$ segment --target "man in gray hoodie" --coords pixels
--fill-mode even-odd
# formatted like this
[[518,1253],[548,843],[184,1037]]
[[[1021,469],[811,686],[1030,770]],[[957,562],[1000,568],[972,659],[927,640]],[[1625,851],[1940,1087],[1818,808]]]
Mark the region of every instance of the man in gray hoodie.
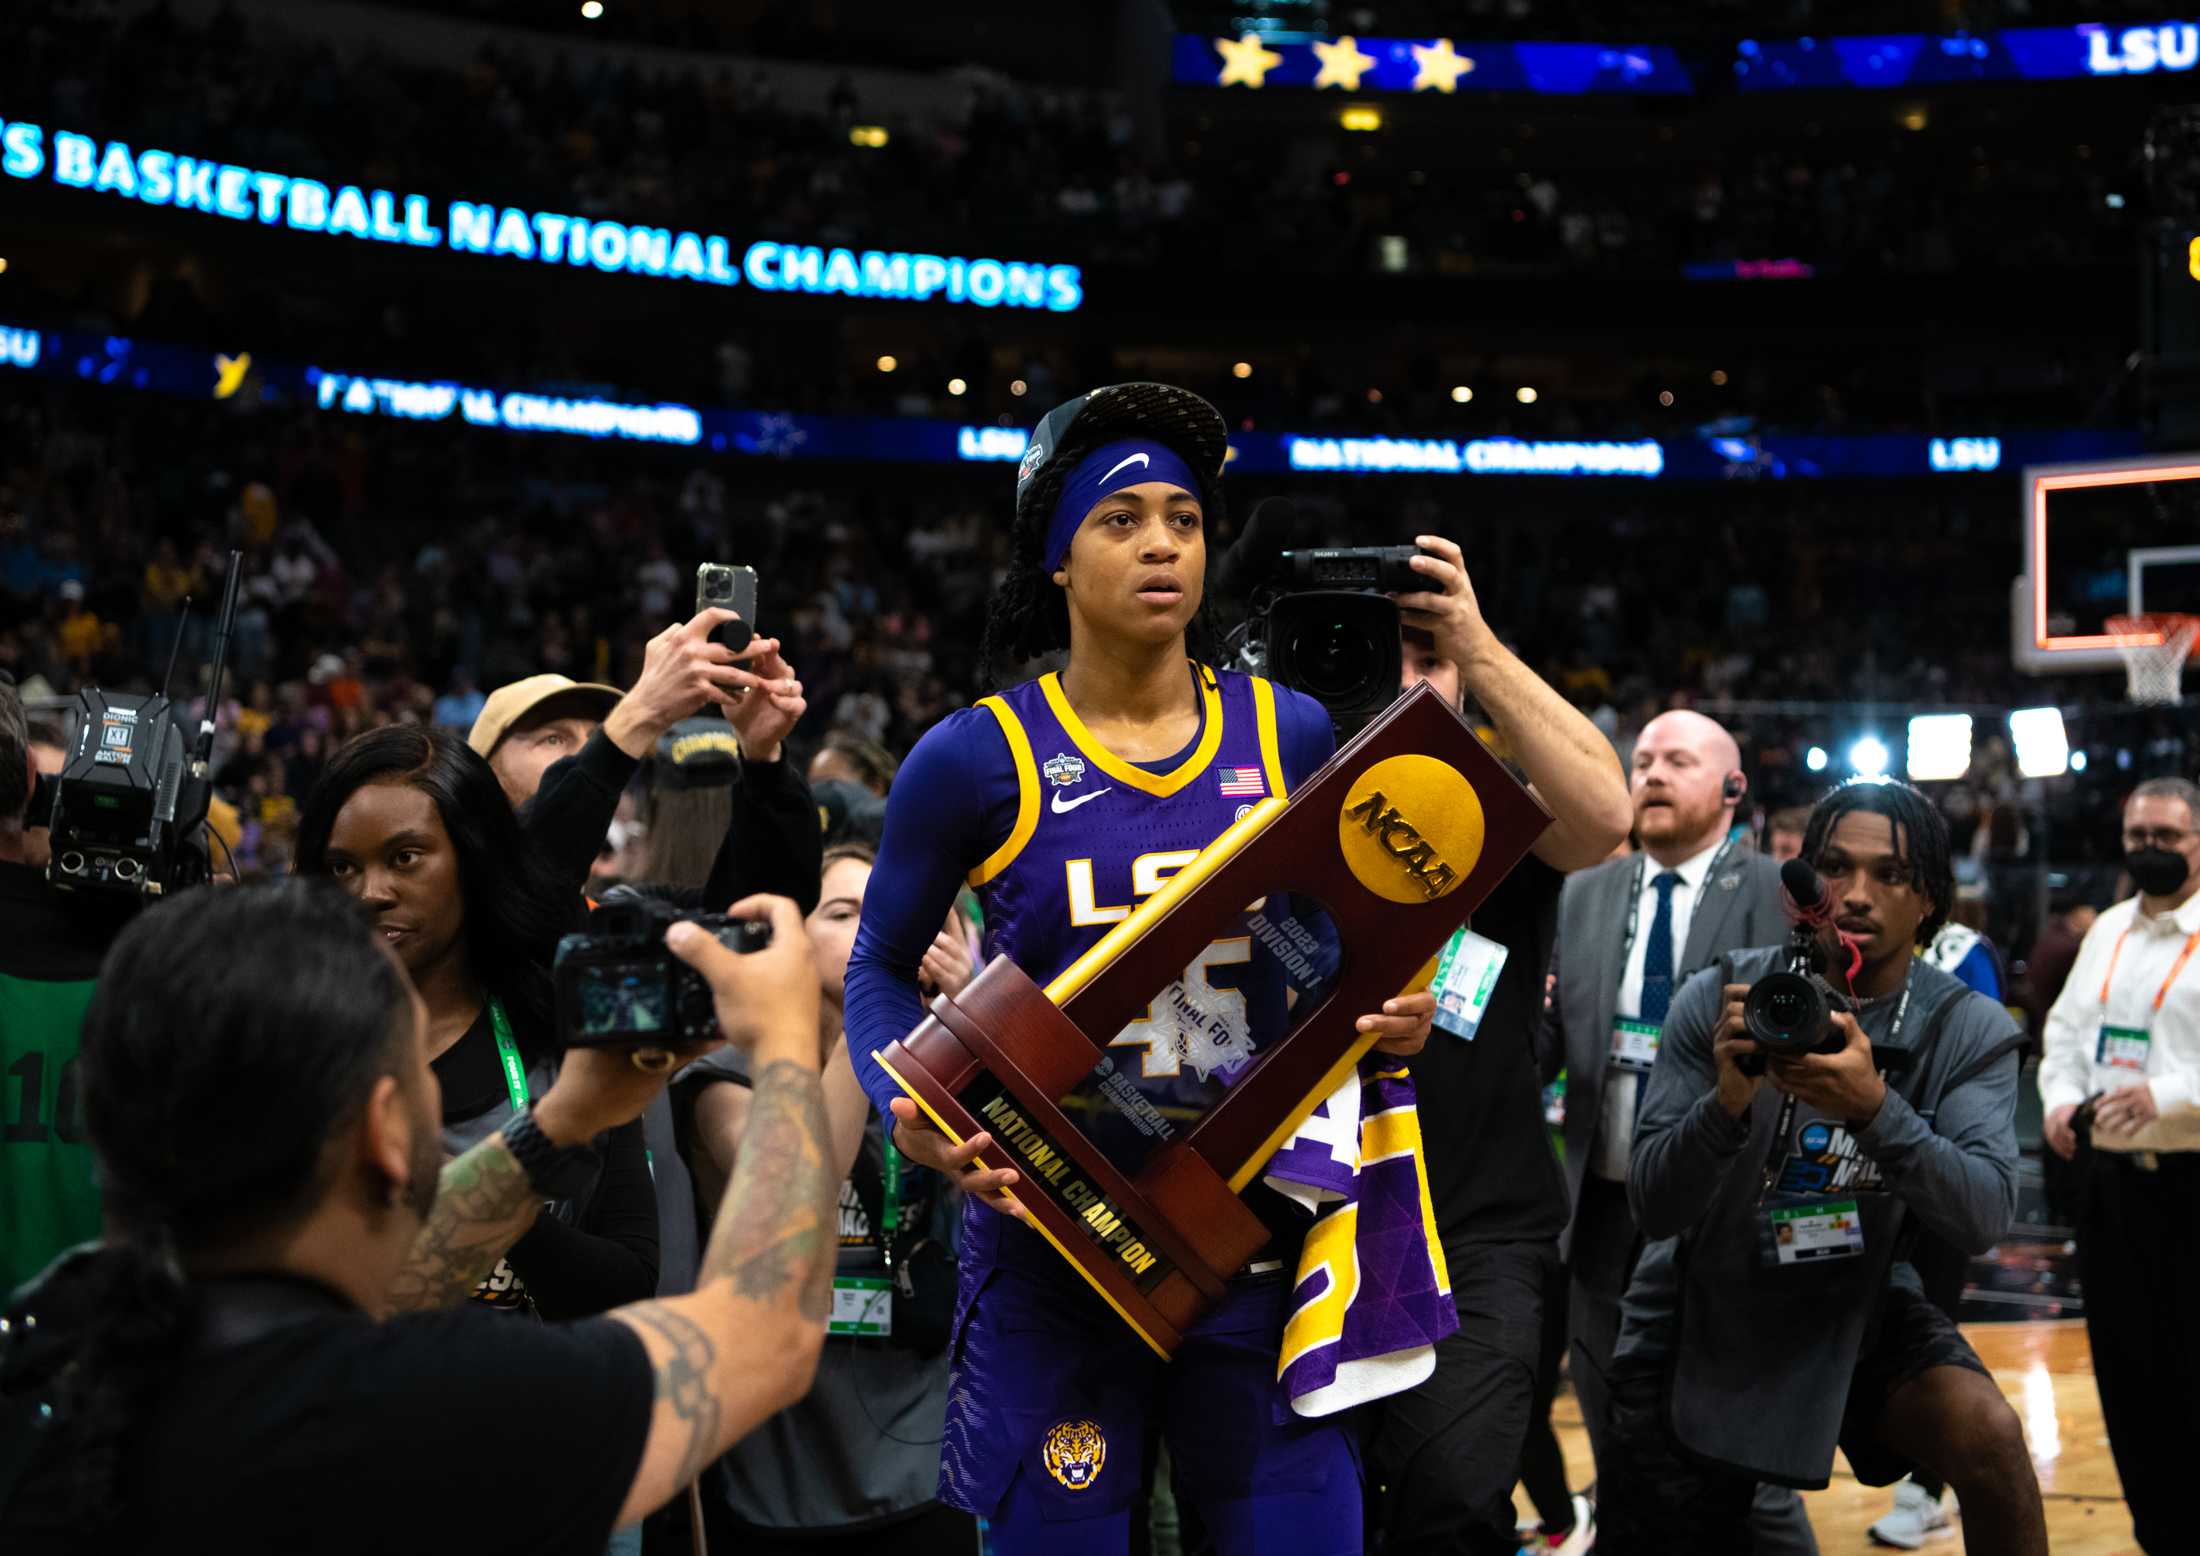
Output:
[[1760,1482],[1815,1489],[1827,1483],[1837,1442],[1864,1483],[1889,1484],[1919,1465],[1955,1486],[1971,1552],[2041,1556],[2048,1550],[2037,1482],[2016,1417],[1957,1328],[1926,1299],[1906,1251],[1921,1228],[1974,1255],[2005,1233],[2014,1212],[2020,1033],[2006,1011],[1912,954],[1939,929],[1954,894],[1946,825],[1928,799],[1903,783],[1861,781],[1832,792],[1812,812],[1802,854],[1826,882],[1826,975],[1858,1008],[1832,1017],[1840,1051],[1771,1057],[1746,1035],[1743,1012],[1750,985],[1786,964],[1783,947],[1738,952],[1694,978],[1675,995],[1638,1115],[1627,1186],[1646,1247],[1628,1290],[1611,1374],[1611,1465],[1601,1466],[1600,1553],[1747,1553],[1752,1490]]

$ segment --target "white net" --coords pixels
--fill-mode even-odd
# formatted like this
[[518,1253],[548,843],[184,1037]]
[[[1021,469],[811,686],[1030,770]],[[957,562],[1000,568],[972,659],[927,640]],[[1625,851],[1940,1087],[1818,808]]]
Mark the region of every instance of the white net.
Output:
[[2158,641],[2116,645],[2127,670],[2127,700],[2134,704],[2171,705],[2180,702],[2184,665],[2200,630],[2200,616],[2170,615],[2112,616],[2106,624],[2110,634],[2157,637]]

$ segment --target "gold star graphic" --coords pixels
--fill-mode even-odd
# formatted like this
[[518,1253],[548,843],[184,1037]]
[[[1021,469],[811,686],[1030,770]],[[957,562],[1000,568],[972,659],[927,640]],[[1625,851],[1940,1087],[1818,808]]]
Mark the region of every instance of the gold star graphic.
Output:
[[1355,38],[1347,35],[1331,43],[1316,41],[1311,45],[1322,64],[1313,85],[1317,89],[1336,86],[1348,91],[1359,91],[1361,76],[1376,65],[1376,57],[1360,51]]
[[1225,60],[1217,84],[1223,87],[1238,83],[1257,90],[1263,85],[1266,72],[1283,63],[1283,56],[1265,48],[1256,34],[1248,33],[1237,40],[1215,39],[1214,44]]
[[1473,72],[1476,63],[1470,58],[1455,53],[1450,38],[1438,38],[1433,45],[1426,46],[1417,44],[1411,46],[1418,68],[1412,89],[1417,92],[1432,87],[1446,94],[1454,93],[1458,77]]

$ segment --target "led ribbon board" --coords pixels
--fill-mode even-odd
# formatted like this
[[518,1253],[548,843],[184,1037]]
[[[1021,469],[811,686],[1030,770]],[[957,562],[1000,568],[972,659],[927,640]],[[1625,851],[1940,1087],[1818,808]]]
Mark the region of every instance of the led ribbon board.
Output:
[[591,270],[767,291],[1069,312],[1083,303],[1083,280],[1078,266],[756,241],[739,247],[723,235],[644,225],[348,184],[332,186],[316,180],[88,136],[24,121],[0,121],[0,175],[59,188],[308,234]]
[[1796,89],[1890,89],[1983,82],[2111,78],[2192,72],[2200,62],[2200,25],[2188,20],[2126,26],[2084,25],[1990,30],[1972,34],[1939,35],[1916,33],[1741,41],[1732,69],[1738,89],[1745,91]]
[[[809,415],[621,399],[594,385],[541,386],[528,390],[360,373],[79,331],[41,329],[0,322],[0,375],[27,372],[202,399],[230,399],[249,382],[258,398],[308,405],[327,414],[463,424],[488,430],[658,444],[764,458],[869,462],[1015,464],[1029,444],[1026,429],[918,418]],[[1897,434],[1838,437],[1710,431],[1683,438],[1592,441],[1477,438],[1351,437],[1243,430],[1232,435],[1229,469],[1238,473],[1301,476],[1665,480],[1897,479],[1930,476],[1975,477],[2053,461],[2114,459],[2139,453],[2139,434],[2105,428],[1933,438]]]
[[1354,93],[1459,93],[1526,92],[1547,95],[1581,95],[1595,93],[1690,94],[1695,86],[1674,48],[1646,44],[1457,42],[1447,38],[1316,38],[1301,34],[1246,35],[1233,39],[1180,33],[1173,42],[1172,76],[1180,87],[1334,89]]

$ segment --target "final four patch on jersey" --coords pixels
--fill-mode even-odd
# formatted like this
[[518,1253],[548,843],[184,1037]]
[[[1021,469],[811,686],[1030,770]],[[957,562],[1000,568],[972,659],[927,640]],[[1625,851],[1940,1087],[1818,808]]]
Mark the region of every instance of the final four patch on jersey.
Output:
[[1059,1422],[1049,1429],[1043,1443],[1042,1458],[1047,1471],[1063,1488],[1081,1492],[1095,1484],[1106,1462],[1106,1442],[1104,1433],[1098,1423],[1088,1418]]
[[1064,753],[1059,753],[1042,764],[1041,770],[1048,782],[1057,787],[1066,787],[1074,785],[1082,780],[1087,770],[1083,759]]

